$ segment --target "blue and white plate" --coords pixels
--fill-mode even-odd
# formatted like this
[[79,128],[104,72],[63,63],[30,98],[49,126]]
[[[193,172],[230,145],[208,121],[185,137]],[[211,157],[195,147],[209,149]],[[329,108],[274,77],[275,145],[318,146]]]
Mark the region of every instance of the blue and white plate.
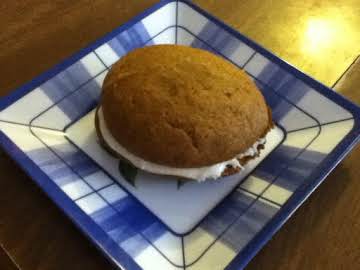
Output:
[[[359,139],[360,109],[331,90],[299,71],[189,2],[188,1],[162,1],[135,18],[14,92],[0,101],[0,142],[3,147],[48,195],[100,250],[117,265],[129,270],[138,269],[163,270],[178,269],[199,270],[236,269],[243,268],[254,255],[272,236],[354,145]],[[262,91],[272,109],[276,127],[268,136],[268,144],[260,157],[250,162],[244,171],[220,181],[208,181],[204,183],[189,182],[180,185],[177,178],[154,175],[124,167],[118,160],[108,155],[98,144],[94,129],[94,109],[98,102],[104,77],[113,63],[134,48],[164,43],[175,43],[206,49],[222,56],[247,72]]]

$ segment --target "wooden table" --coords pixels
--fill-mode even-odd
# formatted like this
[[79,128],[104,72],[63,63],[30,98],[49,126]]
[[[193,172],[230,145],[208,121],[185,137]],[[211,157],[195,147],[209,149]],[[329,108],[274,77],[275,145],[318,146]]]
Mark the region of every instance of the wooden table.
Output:
[[[271,50],[278,55],[331,87],[355,59],[360,50],[360,5],[358,0],[331,1],[304,0],[296,1],[199,0],[195,2]],[[89,0],[67,1],[26,0],[20,1],[2,0],[0,4],[0,61],[1,67],[0,94],[4,95],[89,43],[153,4],[157,0],[137,1],[113,0]],[[256,257],[246,269],[354,269],[360,265],[360,175],[358,167],[360,163],[360,149],[358,146],[337,168]],[[0,269],[114,269],[111,265],[14,163],[0,150]],[[347,96],[355,102],[360,103],[360,59],[336,86],[336,90]]]

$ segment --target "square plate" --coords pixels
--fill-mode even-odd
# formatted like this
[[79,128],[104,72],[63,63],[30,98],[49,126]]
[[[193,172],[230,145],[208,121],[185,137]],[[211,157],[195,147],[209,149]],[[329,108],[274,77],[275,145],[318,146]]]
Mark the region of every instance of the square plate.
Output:
[[[242,269],[254,255],[272,236],[355,144],[359,139],[360,108],[301,72],[191,3],[186,1],[162,1],[154,6],[19,89],[0,101],[0,142],[3,147],[47,194],[112,262],[126,269]],[[113,63],[134,48],[162,43],[181,44],[209,50],[223,57],[244,70],[250,75],[261,90],[271,108],[277,126],[269,135],[266,152],[246,166],[246,170],[223,181],[212,181],[201,184],[189,183],[179,186],[177,180],[162,181],[164,177],[138,172],[134,184],[127,182],[119,172],[118,160],[110,157],[97,145],[93,127],[93,110],[97,104],[104,76]]]

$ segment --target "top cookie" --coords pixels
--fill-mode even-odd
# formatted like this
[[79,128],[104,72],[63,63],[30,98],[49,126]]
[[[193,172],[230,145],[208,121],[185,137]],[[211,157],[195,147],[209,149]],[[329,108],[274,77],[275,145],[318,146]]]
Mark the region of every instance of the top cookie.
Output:
[[266,134],[272,124],[270,113],[262,95],[250,78],[241,70],[229,62],[215,55],[203,50],[177,45],[157,45],[134,50],[115,63],[104,80],[101,104],[106,125],[115,139],[130,152],[148,161],[173,167],[198,167],[210,165],[231,159],[248,149],[258,139]]

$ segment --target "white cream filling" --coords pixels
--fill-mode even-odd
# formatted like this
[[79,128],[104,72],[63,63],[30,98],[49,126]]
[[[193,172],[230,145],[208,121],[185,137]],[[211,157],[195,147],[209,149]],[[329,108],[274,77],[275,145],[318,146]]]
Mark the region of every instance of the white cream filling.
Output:
[[117,142],[110,132],[106,125],[101,106],[98,111],[99,128],[104,139],[108,145],[110,147],[120,155],[132,163],[136,167],[145,171],[156,174],[179,176],[196,180],[201,182],[207,179],[216,179],[220,177],[225,169],[229,166],[230,167],[243,169],[243,166],[239,163],[238,158],[242,158],[248,156],[252,157],[258,155],[258,146],[265,143],[265,138],[262,138],[255,142],[254,145],[244,152],[229,160],[222,162],[213,165],[195,168],[181,168],[171,167],[147,161],[131,153]]

